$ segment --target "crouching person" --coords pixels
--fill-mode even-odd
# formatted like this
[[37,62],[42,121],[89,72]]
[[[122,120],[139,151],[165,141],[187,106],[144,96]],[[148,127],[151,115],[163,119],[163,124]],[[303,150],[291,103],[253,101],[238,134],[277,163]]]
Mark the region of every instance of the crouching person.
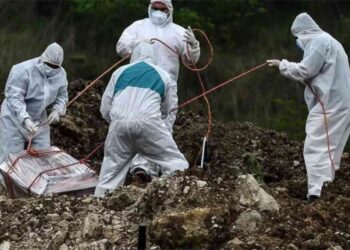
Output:
[[133,158],[138,153],[151,162],[159,165],[162,175],[169,175],[178,170],[184,170],[188,167],[188,163],[184,156],[179,150],[176,144],[161,117],[166,117],[170,111],[171,103],[170,97],[172,89],[170,85],[172,81],[168,73],[159,67],[153,64],[155,54],[153,46],[148,43],[140,43],[134,48],[130,62],[130,64],[121,67],[114,72],[102,98],[101,111],[102,115],[106,121],[110,123],[109,130],[105,144],[104,157],[99,178],[99,182],[95,191],[95,196],[104,196],[106,191],[113,190],[122,185],[125,180]]

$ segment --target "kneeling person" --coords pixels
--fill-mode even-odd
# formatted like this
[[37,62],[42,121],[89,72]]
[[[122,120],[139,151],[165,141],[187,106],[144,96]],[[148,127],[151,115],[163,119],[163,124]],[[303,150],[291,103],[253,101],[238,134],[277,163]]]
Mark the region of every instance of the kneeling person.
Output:
[[130,64],[121,67],[114,72],[102,98],[102,102],[100,110],[105,120],[110,123],[109,132],[106,140],[103,161],[98,184],[95,191],[95,196],[104,196],[105,191],[115,189],[123,184],[130,167],[133,158],[137,153],[141,154],[144,158],[160,166],[163,175],[169,175],[178,170],[183,170],[188,168],[188,163],[183,155],[179,150],[172,136],[161,117],[166,117],[170,111],[171,103],[170,99],[172,88],[170,88],[171,79],[168,73],[159,67],[153,64],[154,60],[154,51],[152,45],[147,43],[140,43],[133,51]]

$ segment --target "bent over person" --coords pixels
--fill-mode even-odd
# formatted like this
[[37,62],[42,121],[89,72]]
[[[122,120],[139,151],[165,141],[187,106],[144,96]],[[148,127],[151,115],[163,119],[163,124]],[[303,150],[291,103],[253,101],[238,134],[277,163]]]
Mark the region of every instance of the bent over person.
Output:
[[141,42],[135,48],[132,54],[131,63],[118,69],[114,72],[102,98],[101,113],[105,120],[110,123],[109,130],[105,144],[104,157],[98,183],[95,192],[95,196],[104,196],[106,191],[115,189],[123,184],[135,155],[139,154],[150,162],[159,165],[163,175],[169,175],[178,170],[183,170],[188,168],[188,163],[184,156],[179,150],[173,138],[161,116],[169,113],[171,106],[171,80],[169,74],[159,67],[153,64],[154,60],[154,54],[153,45]]
[[[296,38],[297,47],[301,49],[304,53],[302,61],[298,63],[288,61],[284,59],[281,61],[275,59],[266,61],[271,66],[278,67],[282,75],[306,84],[305,91],[305,98],[309,112],[306,124],[306,137],[304,147],[304,158],[307,171],[308,181],[308,199],[312,201],[320,197],[322,188],[325,182],[333,181],[334,177],[334,170],[338,169],[340,164],[341,156],[350,133],[350,72],[347,54],[341,44],[329,34],[323,31],[307,13],[302,13],[297,16],[291,28],[292,33]],[[325,114],[327,122],[325,124]],[[326,126],[329,128],[327,133]]]
[[[5,89],[5,99],[2,104],[1,108],[0,129],[2,139],[1,146],[1,162],[6,159],[8,153],[17,153],[25,149],[25,144],[28,140],[29,136],[34,134],[31,145],[33,149],[44,149],[50,147],[50,128],[48,124],[58,123],[60,116],[65,115],[66,109],[66,104],[68,100],[67,81],[66,73],[62,66],[63,58],[63,49],[56,42],[47,47],[41,56],[15,65],[12,68],[8,77]],[[46,109],[51,106],[51,112],[48,118]],[[39,131],[37,131],[40,124],[41,126]]]

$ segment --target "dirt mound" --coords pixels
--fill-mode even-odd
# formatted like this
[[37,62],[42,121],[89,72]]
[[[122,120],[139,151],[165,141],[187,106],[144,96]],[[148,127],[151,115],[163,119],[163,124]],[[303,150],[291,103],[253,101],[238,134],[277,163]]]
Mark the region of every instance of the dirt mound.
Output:
[[[145,222],[148,226],[149,249],[185,248],[198,249],[270,249],[274,248],[289,249],[325,249],[340,246],[344,249],[350,249],[350,167],[349,160],[344,160],[334,182],[325,187],[321,199],[309,205],[302,200],[306,193],[305,169],[302,154],[302,143],[290,141],[285,134],[257,127],[250,123],[230,123],[224,124],[214,121],[207,151],[207,162],[203,169],[192,167],[183,173],[177,173],[169,178],[163,178],[152,182],[144,189],[131,185],[122,187],[104,199],[97,199],[91,196],[81,197],[73,197],[65,196],[10,200],[0,195],[0,241],[17,249],[29,248],[48,249],[125,249],[136,248],[138,224]],[[105,137],[108,131],[108,125],[100,118],[99,107],[103,86],[101,82],[95,89],[82,96],[69,110],[67,115],[60,124],[53,129],[52,138],[55,145],[60,147],[77,158],[82,158],[93,150]],[[207,121],[202,115],[189,112],[180,112],[174,128],[174,138],[192,166],[196,163]],[[251,173],[264,189],[277,201],[279,210],[259,210],[259,206],[243,202],[241,184],[236,177]],[[91,160],[92,166],[98,171],[104,154],[101,149]],[[70,95],[73,96],[88,83],[81,81],[70,85]]]

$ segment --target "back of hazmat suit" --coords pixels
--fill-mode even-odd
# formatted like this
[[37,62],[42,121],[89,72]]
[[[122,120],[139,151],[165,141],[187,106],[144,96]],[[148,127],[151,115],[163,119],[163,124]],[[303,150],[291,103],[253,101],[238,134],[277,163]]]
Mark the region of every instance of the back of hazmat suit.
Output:
[[103,196],[107,190],[113,190],[122,185],[130,168],[132,160],[137,153],[141,155],[149,162],[159,165],[163,175],[169,175],[177,170],[183,170],[188,168],[188,163],[183,155],[179,150],[164,122],[161,117],[169,112],[171,107],[171,79],[168,73],[159,67],[153,64],[154,52],[153,45],[146,43],[140,43],[134,49],[131,59],[131,63],[119,68],[114,72],[108,85],[103,95],[100,111],[105,120],[110,123],[109,130],[106,140],[105,145],[104,157],[99,178],[99,182],[95,191],[95,196]]
[[[187,50],[187,44],[184,40],[187,30],[173,22],[173,8],[171,0],[151,0],[148,9],[149,18],[136,21],[124,30],[116,46],[117,53],[123,57],[131,53],[135,46],[141,41],[149,41],[153,38],[156,38],[164,42],[169,46],[174,49],[189,62],[197,62],[200,56],[200,46],[198,41],[188,46],[189,50]],[[170,109],[176,108],[178,104],[177,85],[180,63],[178,55],[173,52],[159,42],[154,42],[155,49],[156,53],[154,57],[154,64],[162,68],[170,74],[172,80],[170,86],[172,90],[169,97],[171,106]],[[131,168],[131,173],[137,168],[144,169],[150,176],[158,176],[158,171],[157,166],[150,164],[141,157],[136,156]],[[175,123],[177,110],[175,110],[167,115],[162,117],[168,129],[172,133],[173,131],[173,124]],[[154,10],[151,7],[154,2],[161,2],[168,8],[169,12],[168,14]]]
[[334,176],[331,159],[329,156],[327,136],[325,127],[324,114],[321,104],[323,102],[327,119],[330,152],[333,160],[335,169],[339,168],[342,153],[348,138],[350,131],[350,72],[347,54],[340,43],[329,34],[320,29],[314,20],[306,13],[302,13],[297,16],[291,28],[292,33],[297,39],[297,44],[304,51],[303,60],[299,63],[290,62],[286,60],[282,60],[279,66],[281,74],[291,79],[299,81],[307,84],[304,95],[308,107],[309,113],[306,124],[306,137],[304,147],[304,157],[307,170],[308,180],[308,196],[320,196],[322,187],[324,182],[333,181]]
[[[68,84],[65,70],[61,67],[63,60],[63,49],[56,43],[49,45],[41,56],[18,64],[13,66],[10,72],[6,83],[5,92],[5,99],[2,104],[1,109],[0,127],[1,139],[1,163],[9,153],[16,153],[24,150],[25,144],[28,140],[30,133],[25,127],[24,123],[28,118],[36,125],[45,123],[47,119],[46,109],[50,106],[53,113],[57,113],[60,115],[64,115],[66,111],[66,103],[68,100],[67,83]],[[50,129],[48,125],[40,127],[32,140],[32,149],[44,149],[50,147]]]

